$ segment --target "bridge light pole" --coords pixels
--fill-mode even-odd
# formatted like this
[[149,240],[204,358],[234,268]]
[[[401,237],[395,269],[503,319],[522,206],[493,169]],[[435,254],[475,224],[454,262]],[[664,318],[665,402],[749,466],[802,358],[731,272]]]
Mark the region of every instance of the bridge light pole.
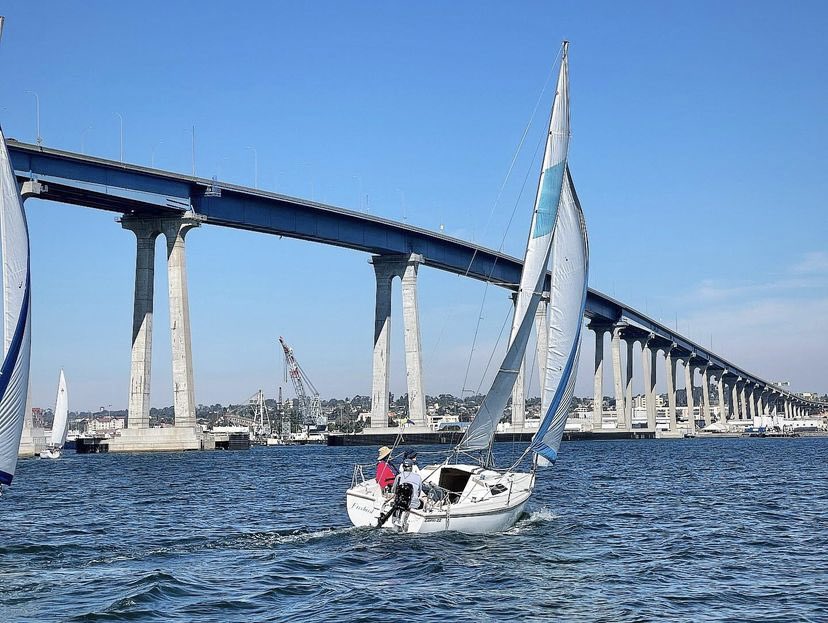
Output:
[[254,162],[254,188],[258,190],[258,168],[257,149],[254,147],[245,147],[253,152]]
[[163,144],[163,140],[159,140],[155,143],[154,143],[151,149],[151,167],[155,169],[155,156],[156,148],[162,144]]
[[87,132],[92,129],[92,125],[90,123],[81,133],[81,153],[85,155],[85,140]]
[[407,218],[406,211],[404,191],[402,189],[398,188],[397,189],[397,190],[400,194],[401,201],[401,205],[403,220],[405,222],[407,222]]
[[280,187],[281,189],[281,180],[283,175],[285,175],[285,171],[277,171],[274,177],[275,186],[274,189],[278,194]]
[[113,113],[119,118],[120,138],[120,162],[124,162],[124,134],[123,127],[124,123],[123,116],[118,112]]
[[35,99],[36,107],[36,142],[39,147],[43,142],[40,130],[40,113],[39,94],[31,90],[24,91],[33,95]]
[[352,175],[353,179],[357,180],[359,192],[358,195],[357,211],[362,212],[362,205],[363,187],[362,180],[361,176],[357,175]]

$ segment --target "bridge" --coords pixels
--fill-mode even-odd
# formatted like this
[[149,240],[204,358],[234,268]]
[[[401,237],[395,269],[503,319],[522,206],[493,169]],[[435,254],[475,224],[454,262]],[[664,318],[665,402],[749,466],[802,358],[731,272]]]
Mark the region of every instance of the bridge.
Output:
[[[390,325],[393,278],[401,278],[410,419],[421,426],[426,424],[425,395],[423,391],[417,288],[419,266],[431,267],[517,291],[522,261],[484,247],[410,225],[325,204],[206,179],[8,140],[12,164],[25,196],[120,213],[121,226],[134,232],[137,244],[131,366],[127,432],[131,449],[140,449],[161,433],[149,428],[149,411],[155,243],[161,233],[166,238],[172,344],[175,427],[181,444],[196,444],[196,425],[185,252],[186,233],[205,224],[253,231],[333,245],[371,254],[376,278],[376,299],[372,391],[372,426],[384,426],[389,406]],[[687,408],[691,422],[711,422],[745,421],[769,411],[783,412],[788,418],[823,412],[828,405],[803,398],[733,363],[619,301],[590,288],[585,313],[595,337],[593,429],[603,427],[604,334],[609,334],[617,428],[630,431],[633,424],[633,347],[640,343],[647,430],[656,430],[657,354],[662,351],[667,389],[669,430],[677,432],[677,363],[684,368]],[[513,426],[524,426],[523,369],[513,394]],[[538,352],[545,352],[545,323],[548,296],[538,311]],[[702,379],[702,405],[694,405],[693,389],[696,372]],[[626,351],[626,370],[622,369],[622,344]]]

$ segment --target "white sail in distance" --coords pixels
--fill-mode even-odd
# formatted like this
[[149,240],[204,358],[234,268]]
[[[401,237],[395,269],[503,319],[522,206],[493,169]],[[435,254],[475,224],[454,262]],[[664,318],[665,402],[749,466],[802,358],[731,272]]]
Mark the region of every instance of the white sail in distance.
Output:
[[523,359],[543,287],[559,205],[564,174],[566,166],[570,132],[569,115],[568,42],[564,42],[556,90],[551,113],[545,151],[534,206],[532,220],[523,265],[508,349],[491,387],[472,422],[457,447],[460,451],[481,450],[487,448],[491,443],[498,423],[509,399]]
[[51,438],[51,447],[58,449],[62,448],[66,440],[68,429],[68,399],[66,382],[63,370],[61,370],[60,374],[55,407]]
[[24,419],[28,386],[31,337],[30,332],[30,298],[29,239],[22,201],[15,176],[12,169],[4,135],[0,128],[0,253],[2,257],[3,317],[2,363],[0,367],[0,484],[11,484],[14,475]]
[[556,460],[574,392],[587,291],[588,273],[588,239],[584,217],[567,168],[550,259],[550,308],[545,378],[541,402],[546,412],[530,446],[533,451],[551,462]]

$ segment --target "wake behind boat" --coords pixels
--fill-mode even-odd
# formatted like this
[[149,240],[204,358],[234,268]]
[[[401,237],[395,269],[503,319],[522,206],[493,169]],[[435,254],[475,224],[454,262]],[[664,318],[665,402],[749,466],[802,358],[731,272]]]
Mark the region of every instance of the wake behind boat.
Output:
[[[355,526],[386,526],[401,532],[430,532],[453,530],[470,533],[488,533],[506,530],[515,524],[533,491],[538,462],[555,462],[573,393],[587,288],[588,248],[585,224],[567,164],[569,129],[568,42],[564,42],[541,172],[536,195],[511,332],[509,346],[497,374],[476,415],[459,443],[443,462],[418,470],[409,457],[402,462],[402,471],[391,482],[387,471],[396,469],[388,462],[392,449],[381,448],[376,478],[365,478],[364,467],[357,464],[346,498],[349,517]],[[515,464],[500,470],[493,463],[492,448],[495,433],[514,386],[545,286],[547,267],[551,270],[548,344],[540,346],[546,357],[542,370],[542,411],[545,415],[526,452]],[[522,467],[532,455],[531,466]]]

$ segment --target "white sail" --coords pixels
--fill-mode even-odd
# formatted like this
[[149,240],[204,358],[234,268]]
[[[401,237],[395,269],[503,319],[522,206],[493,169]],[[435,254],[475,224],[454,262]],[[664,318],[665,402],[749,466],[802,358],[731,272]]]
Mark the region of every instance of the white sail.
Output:
[[60,374],[54,413],[54,419],[52,428],[51,445],[54,448],[62,448],[66,440],[68,429],[68,399],[66,382],[63,370],[61,370]]
[[17,182],[12,170],[4,135],[0,128],[0,252],[2,258],[3,314],[3,357],[0,369],[0,484],[10,484],[15,471],[25,412],[29,372],[30,344],[30,303],[29,242],[25,216]]
[[540,456],[552,462],[556,459],[573,395],[580,347],[580,338],[586,301],[588,272],[588,237],[582,211],[567,168],[550,261],[551,279],[549,329],[545,379],[542,396],[542,404],[547,411],[529,447]]
[[546,146],[534,207],[508,349],[492,385],[475,417],[458,446],[458,450],[480,450],[488,447],[511,394],[525,351],[534,317],[543,287],[561,194],[562,183],[566,165],[569,137],[568,43],[564,42],[556,92],[552,108]]

